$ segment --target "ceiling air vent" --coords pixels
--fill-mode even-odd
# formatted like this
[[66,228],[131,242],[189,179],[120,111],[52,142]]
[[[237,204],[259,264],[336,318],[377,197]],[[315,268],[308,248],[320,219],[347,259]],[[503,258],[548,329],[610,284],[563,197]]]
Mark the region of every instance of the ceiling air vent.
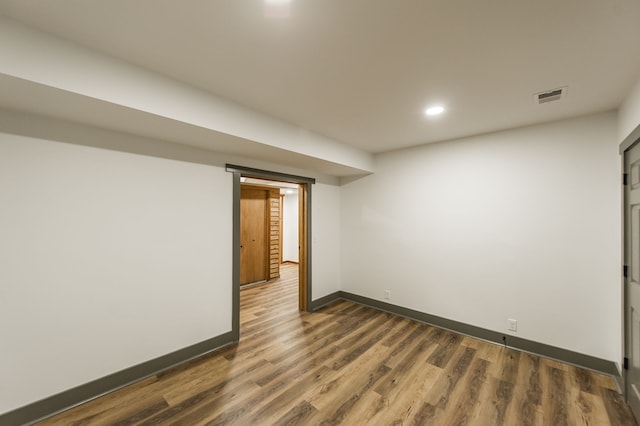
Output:
[[542,104],[560,100],[566,96],[567,90],[567,86],[562,87],[546,91],[534,94],[534,102],[538,104]]

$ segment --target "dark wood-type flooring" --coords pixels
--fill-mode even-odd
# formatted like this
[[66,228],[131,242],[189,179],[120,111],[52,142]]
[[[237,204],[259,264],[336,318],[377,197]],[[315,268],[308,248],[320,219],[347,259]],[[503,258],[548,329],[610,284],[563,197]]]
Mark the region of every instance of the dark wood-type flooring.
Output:
[[314,313],[302,313],[297,311],[297,265],[283,265],[281,279],[245,288],[241,292],[241,341],[184,365],[161,373],[46,420],[41,425],[89,425],[93,424],[178,425],[402,425],[636,425],[635,421],[610,377],[547,359],[466,337],[347,301],[336,302]]

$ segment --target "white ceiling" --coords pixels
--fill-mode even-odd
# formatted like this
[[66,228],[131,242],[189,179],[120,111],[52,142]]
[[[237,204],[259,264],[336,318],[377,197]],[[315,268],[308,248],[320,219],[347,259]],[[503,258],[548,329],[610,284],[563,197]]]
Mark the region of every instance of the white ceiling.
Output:
[[[279,188],[283,190],[295,190],[296,194],[299,187],[297,184],[279,181],[273,181],[261,179],[253,178],[242,178],[241,182],[247,184],[251,184],[273,186]],[[289,192],[290,195],[294,192]],[[281,193],[287,193],[286,191]]]
[[[0,0],[0,12],[15,20],[176,79],[271,116],[372,153],[614,109],[618,107],[640,74],[640,0],[488,0],[484,1],[414,0],[292,0],[287,17],[270,17],[263,0]],[[568,96],[557,103],[534,105],[533,93],[568,85]],[[426,118],[423,109],[434,103],[442,103],[449,109],[444,117]]]

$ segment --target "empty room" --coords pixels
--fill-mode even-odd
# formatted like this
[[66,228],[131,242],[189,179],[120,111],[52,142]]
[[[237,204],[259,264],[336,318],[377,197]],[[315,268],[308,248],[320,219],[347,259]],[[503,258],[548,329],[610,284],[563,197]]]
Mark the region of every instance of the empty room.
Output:
[[0,425],[132,424],[559,425],[636,425],[640,415],[640,145],[640,3],[636,0],[487,1],[277,0],[170,1],[0,0]]

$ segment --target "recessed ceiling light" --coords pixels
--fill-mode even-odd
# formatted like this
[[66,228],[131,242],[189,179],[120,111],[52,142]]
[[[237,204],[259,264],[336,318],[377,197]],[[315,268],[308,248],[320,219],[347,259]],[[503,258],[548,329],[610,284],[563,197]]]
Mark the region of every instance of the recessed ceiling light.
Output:
[[426,115],[432,116],[442,114],[445,110],[446,109],[442,106],[434,106],[429,108],[425,110]]

